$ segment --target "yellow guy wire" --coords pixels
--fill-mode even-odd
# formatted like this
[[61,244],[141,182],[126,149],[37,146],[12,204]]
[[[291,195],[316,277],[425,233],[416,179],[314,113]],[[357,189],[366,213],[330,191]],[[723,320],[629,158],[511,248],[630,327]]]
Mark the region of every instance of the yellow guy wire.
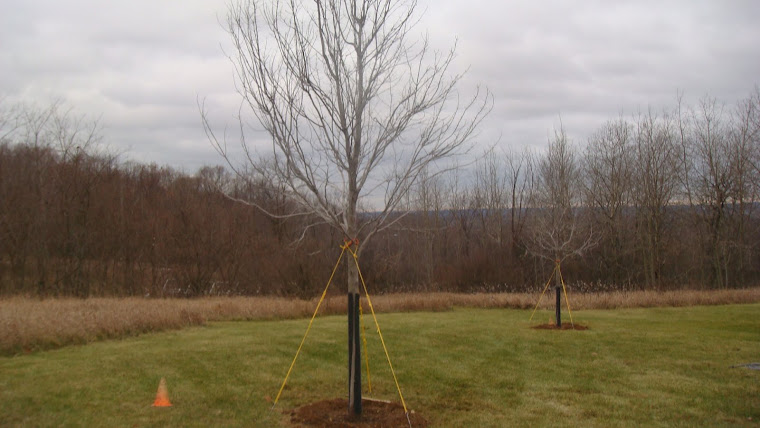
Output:
[[325,288],[323,292],[312,317],[308,325],[306,332],[303,337],[292,362],[288,370],[285,378],[274,401],[272,408],[273,410],[279,399],[289,377],[301,350],[308,334],[312,326],[312,324],[317,314],[321,304],[325,298],[327,292],[332,280],[341,260],[346,248],[348,248],[348,244],[341,246],[342,250]]
[[359,302],[360,320],[360,324],[362,339],[364,347],[364,351],[365,361],[367,372],[368,390],[370,393],[372,392],[371,383],[370,369],[368,356],[366,335],[365,331],[365,327],[363,319],[363,308],[362,310],[361,299]]
[[559,264],[558,263],[556,268],[558,275],[559,275],[565,297],[566,303],[570,317],[572,327],[574,328],[574,324],[572,316],[572,313],[570,308],[564,281],[562,276],[561,271]]
[[557,266],[555,264],[555,267],[546,284],[542,292],[534,309],[529,320],[530,321],[532,321],[532,319],[540,303],[543,296],[548,288],[549,285],[557,270]]
[[393,368],[385,342],[380,329],[370,297],[368,293],[366,285],[358,263],[358,258],[356,252],[349,248],[349,251],[352,253],[362,285],[364,289],[371,312],[385,353],[396,386],[398,391],[401,402],[411,427],[411,423],[409,420],[409,413],[398,382],[397,377]]

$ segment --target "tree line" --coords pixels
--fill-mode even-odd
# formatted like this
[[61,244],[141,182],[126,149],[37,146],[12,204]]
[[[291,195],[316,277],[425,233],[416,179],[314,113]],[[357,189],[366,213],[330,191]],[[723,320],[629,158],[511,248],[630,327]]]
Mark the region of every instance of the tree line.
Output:
[[[693,107],[676,100],[675,108],[610,119],[584,141],[572,141],[561,125],[542,151],[490,150],[471,166],[443,174],[422,175],[393,214],[393,226],[379,232],[362,254],[362,274],[375,293],[402,291],[517,291],[541,289],[558,258],[569,287],[584,291],[642,288],[719,288],[755,285],[760,279],[760,89],[733,106],[705,96]],[[288,189],[253,173],[244,178],[221,167],[204,167],[192,175],[163,166],[124,162],[103,147],[100,125],[57,102],[45,107],[0,103],[0,294],[48,296],[173,296],[277,294],[310,297],[321,292],[346,238],[313,218],[278,216],[293,211]],[[360,216],[378,215],[367,207]]]

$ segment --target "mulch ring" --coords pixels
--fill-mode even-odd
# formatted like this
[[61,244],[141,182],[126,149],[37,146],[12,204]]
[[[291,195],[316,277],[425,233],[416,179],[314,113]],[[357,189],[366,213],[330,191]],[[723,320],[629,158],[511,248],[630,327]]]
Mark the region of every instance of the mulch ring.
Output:
[[428,422],[421,416],[410,409],[408,421],[402,404],[376,400],[362,399],[362,413],[359,419],[348,413],[348,401],[344,399],[333,399],[312,403],[290,411],[290,420],[296,427],[308,427],[331,428],[335,427],[348,428],[382,428],[409,427],[411,422],[411,427],[427,427]]
[[565,322],[562,326],[558,328],[556,324],[548,323],[549,324],[544,324],[533,326],[530,328],[537,329],[560,330],[588,330],[590,327],[579,324],[573,324]]

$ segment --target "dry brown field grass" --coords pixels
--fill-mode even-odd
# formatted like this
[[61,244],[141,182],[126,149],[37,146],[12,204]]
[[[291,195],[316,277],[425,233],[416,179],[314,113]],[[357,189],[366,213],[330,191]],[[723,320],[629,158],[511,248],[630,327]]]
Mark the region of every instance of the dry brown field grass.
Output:
[[[284,319],[310,317],[318,301],[270,297],[216,297],[193,299],[98,298],[84,299],[37,299],[20,297],[0,298],[0,355],[12,355],[105,339],[125,337],[149,332],[181,328],[213,321]],[[760,288],[706,291],[682,290],[661,292],[645,291],[571,294],[569,299],[572,310],[732,304],[760,302]],[[536,293],[493,293],[471,294],[439,293],[382,294],[371,298],[376,312],[443,311],[459,307],[532,309],[540,296]],[[320,308],[320,315],[342,314],[346,312],[346,298],[342,296],[328,297]],[[545,295],[539,306],[550,309],[554,297]]]

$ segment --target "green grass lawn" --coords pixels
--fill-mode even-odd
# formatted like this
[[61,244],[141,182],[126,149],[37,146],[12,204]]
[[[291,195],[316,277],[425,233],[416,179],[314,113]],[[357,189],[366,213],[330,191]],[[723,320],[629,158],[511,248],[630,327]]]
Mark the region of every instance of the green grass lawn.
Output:
[[[590,326],[588,331],[551,331],[530,329],[530,311],[466,309],[434,313],[383,314],[378,317],[407,405],[427,418],[433,426],[492,427],[515,426],[720,426],[753,425],[760,422],[760,372],[731,366],[760,360],[760,304],[725,306],[573,312],[575,321]],[[344,317],[317,318],[276,410],[269,411],[309,320],[216,323],[206,326],[12,357],[0,357],[0,426],[262,426],[287,426],[282,411],[317,400],[346,396],[346,334]],[[373,392],[364,395],[398,401],[395,386],[370,317],[365,317]],[[172,408],[151,408],[161,376],[166,379]],[[538,312],[534,321],[547,322],[550,313]]]

